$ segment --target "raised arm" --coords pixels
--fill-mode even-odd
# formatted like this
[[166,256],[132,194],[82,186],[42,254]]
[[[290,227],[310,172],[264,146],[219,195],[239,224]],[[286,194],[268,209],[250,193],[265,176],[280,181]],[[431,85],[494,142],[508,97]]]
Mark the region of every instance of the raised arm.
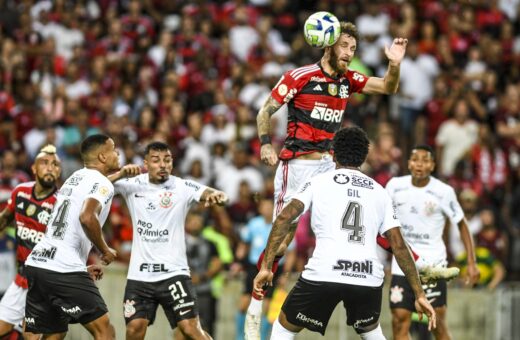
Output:
[[133,164],[128,164],[124,166],[120,169],[120,170],[108,176],[108,179],[113,183],[121,179],[129,177],[133,177],[138,175],[141,173],[140,166]]
[[269,96],[263,105],[260,109],[257,118],[257,123],[258,135],[261,142],[261,160],[266,164],[271,166],[276,164],[278,160],[277,155],[271,144],[271,136],[270,138],[271,126],[270,121],[273,114],[277,112],[282,105],[271,96]]
[[389,61],[387,70],[383,78],[377,77],[371,77],[368,79],[362,92],[369,94],[393,94],[397,92],[399,86],[400,72],[400,64],[404,57],[408,40],[404,38],[395,38],[389,49],[386,45],[385,48],[385,54]]
[[102,263],[106,265],[110,264],[116,258],[117,254],[115,250],[109,247],[103,237],[99,220],[99,214],[101,210],[101,206],[100,202],[93,198],[87,198],[83,204],[79,219],[85,233],[88,238],[98,249],[102,254]]
[[388,239],[395,257],[399,266],[403,272],[413,291],[415,296],[415,306],[421,320],[422,318],[422,313],[426,313],[429,318],[429,330],[436,327],[436,317],[434,309],[428,301],[423,290],[417,269],[409,248],[403,238],[399,227],[394,227],[385,232],[385,236]]

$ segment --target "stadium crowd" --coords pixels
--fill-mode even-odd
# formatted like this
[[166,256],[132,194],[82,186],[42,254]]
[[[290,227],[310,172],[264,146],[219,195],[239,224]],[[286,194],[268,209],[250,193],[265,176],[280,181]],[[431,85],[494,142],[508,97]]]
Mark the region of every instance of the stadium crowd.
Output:
[[[259,214],[257,201],[273,195],[274,168],[261,164],[255,117],[271,89],[286,70],[318,61],[322,52],[305,44],[301,27],[308,15],[317,10],[329,10],[340,19],[355,22],[361,36],[356,57],[350,67],[368,75],[384,75],[386,65],[383,50],[395,35],[409,38],[406,59],[402,62],[400,92],[392,96],[355,96],[349,101],[344,126],[356,124],[368,131],[373,143],[363,170],[384,186],[392,177],[407,173],[406,159],[412,145],[424,142],[436,147],[436,176],[455,187],[475,238],[479,259],[489,270],[482,273],[482,284],[494,289],[493,267],[501,263],[508,280],[520,280],[520,247],[520,174],[520,0],[431,1],[364,1],[346,0],[326,1],[252,0],[248,1],[86,0],[0,0],[0,209],[16,185],[31,180],[29,167],[42,144],[55,144],[62,161],[62,179],[81,167],[78,145],[85,136],[100,132],[110,135],[120,147],[121,162],[142,164],[143,147],[151,141],[166,141],[174,151],[174,173],[224,191],[230,196],[230,205],[203,212],[204,224],[225,235],[233,251],[239,247],[241,230]],[[128,262],[133,226],[122,199],[115,199],[105,231],[112,246],[120,252],[119,260]],[[296,236],[296,271],[300,271],[314,244],[308,223],[303,221]],[[465,264],[458,233],[449,233],[447,241],[453,263]],[[278,112],[272,133],[274,144],[280,147],[285,137],[286,112]],[[239,259],[226,256],[226,264],[234,271],[240,271]]]

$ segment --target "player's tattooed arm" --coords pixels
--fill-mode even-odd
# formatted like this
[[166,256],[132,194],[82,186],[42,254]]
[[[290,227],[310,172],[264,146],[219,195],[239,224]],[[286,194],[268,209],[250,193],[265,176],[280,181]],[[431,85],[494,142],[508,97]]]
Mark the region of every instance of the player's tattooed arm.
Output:
[[291,230],[293,222],[304,210],[304,204],[300,201],[294,198],[282,211],[277,217],[274,223],[268,239],[262,267],[263,265],[270,270],[272,267],[274,259],[281,244]]
[[8,208],[5,208],[0,214],[0,231],[4,230],[12,220],[14,215]]
[[407,245],[401,233],[400,228],[396,227],[388,230],[385,235],[389,241],[394,255],[396,259],[399,266],[405,275],[405,276],[413,290],[416,297],[424,294],[418,272],[410,250]]
[[257,121],[258,135],[260,139],[264,135],[270,135],[270,125],[271,127],[270,120],[272,115],[277,112],[282,105],[275,100],[272,96],[269,96],[259,111],[257,117]]

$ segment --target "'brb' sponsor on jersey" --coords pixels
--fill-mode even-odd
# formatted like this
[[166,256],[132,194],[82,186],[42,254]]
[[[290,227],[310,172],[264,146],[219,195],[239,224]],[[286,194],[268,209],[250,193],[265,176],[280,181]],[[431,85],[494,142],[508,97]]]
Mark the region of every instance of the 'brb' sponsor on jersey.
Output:
[[328,108],[327,104],[316,102],[314,107],[311,113],[311,118],[320,120],[330,122],[340,123],[341,121],[344,110],[340,110]]

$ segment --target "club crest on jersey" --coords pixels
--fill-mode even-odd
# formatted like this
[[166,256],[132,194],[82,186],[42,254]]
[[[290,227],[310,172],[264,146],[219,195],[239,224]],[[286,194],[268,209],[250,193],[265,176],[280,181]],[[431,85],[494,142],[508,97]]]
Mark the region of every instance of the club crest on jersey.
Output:
[[345,184],[349,183],[350,180],[348,176],[340,173],[341,174],[336,174],[333,178],[334,181],[339,184]]
[[435,211],[436,205],[434,202],[426,202],[425,205],[425,213],[427,216],[431,216]]
[[134,306],[135,302],[134,300],[129,300],[127,299],[124,304],[124,317],[127,318],[131,317],[132,316],[136,313],[136,310]]
[[346,85],[340,85],[339,94],[340,98],[344,99],[349,97],[349,95],[348,91],[349,87],[348,84]]
[[172,199],[172,195],[174,195],[170,192],[166,192],[160,195],[161,198],[160,201],[160,206],[163,208],[167,208],[171,207],[173,203]]
[[399,303],[403,301],[403,291],[404,289],[396,285],[397,286],[391,287],[390,292],[390,301],[393,303]]
[[328,93],[332,96],[336,96],[338,94],[338,90],[337,85],[332,83],[333,84],[328,84]]
[[280,84],[278,88],[278,94],[281,96],[285,96],[287,94],[288,90],[287,85],[283,84]]
[[28,208],[26,210],[26,215],[29,216],[33,216],[36,211],[36,206],[34,204],[30,204]]

